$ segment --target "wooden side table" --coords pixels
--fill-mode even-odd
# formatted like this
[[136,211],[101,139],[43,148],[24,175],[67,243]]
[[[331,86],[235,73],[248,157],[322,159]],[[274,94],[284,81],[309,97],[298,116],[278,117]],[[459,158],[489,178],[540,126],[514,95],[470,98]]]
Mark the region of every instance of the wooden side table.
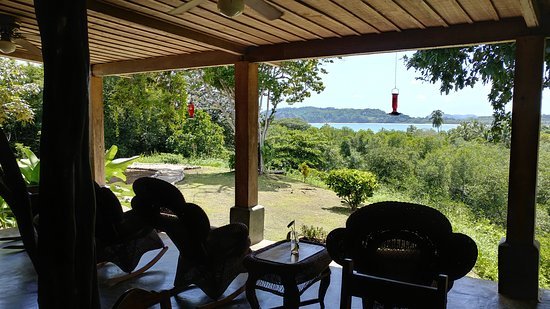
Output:
[[[245,258],[244,265],[248,272],[248,278],[246,284],[246,297],[252,308],[257,309],[259,305],[256,295],[255,289],[266,291],[283,297],[283,308],[294,308],[319,302],[322,309],[324,306],[324,300],[330,281],[330,266],[331,258],[323,245],[307,241],[300,241],[299,254],[297,258],[291,258],[289,240],[284,240],[273,244],[252,253]],[[321,281],[318,293],[318,298],[300,302],[300,295],[317,281]]]

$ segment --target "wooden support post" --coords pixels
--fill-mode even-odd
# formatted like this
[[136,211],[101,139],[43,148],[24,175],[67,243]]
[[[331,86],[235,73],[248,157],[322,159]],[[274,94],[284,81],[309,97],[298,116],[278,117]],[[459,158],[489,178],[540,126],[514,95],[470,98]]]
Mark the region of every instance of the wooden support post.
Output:
[[538,284],[539,262],[539,244],[535,239],[535,220],[537,173],[542,91],[545,40],[544,36],[530,36],[516,39],[516,54],[512,118],[512,134],[510,156],[509,187],[508,198],[507,229],[506,238],[502,239],[499,245],[499,292],[512,298],[531,300],[538,300],[539,295]]
[[235,144],[236,159],[235,162],[235,206],[230,209],[230,222],[244,222],[248,227],[251,240],[253,244],[257,243],[263,239],[264,221],[264,208],[258,204],[258,111],[259,107],[258,102],[258,65],[253,63],[245,62],[237,62],[235,66],[235,114],[236,121]]
[[90,161],[94,180],[100,185],[105,185],[105,180],[104,157],[105,153],[104,138],[104,121],[103,98],[103,82],[101,77],[92,76],[90,79],[90,102],[89,117],[90,157]]

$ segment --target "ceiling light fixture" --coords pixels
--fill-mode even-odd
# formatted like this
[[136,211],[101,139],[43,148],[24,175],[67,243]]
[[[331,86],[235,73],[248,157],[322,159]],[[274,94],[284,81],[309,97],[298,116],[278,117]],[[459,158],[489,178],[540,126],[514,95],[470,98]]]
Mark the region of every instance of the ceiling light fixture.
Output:
[[12,42],[9,40],[0,40],[0,51],[5,54],[13,53],[16,49],[16,44]]
[[243,12],[244,8],[244,0],[218,0],[217,4],[218,10],[219,8],[220,13],[228,17],[235,17],[239,15]]

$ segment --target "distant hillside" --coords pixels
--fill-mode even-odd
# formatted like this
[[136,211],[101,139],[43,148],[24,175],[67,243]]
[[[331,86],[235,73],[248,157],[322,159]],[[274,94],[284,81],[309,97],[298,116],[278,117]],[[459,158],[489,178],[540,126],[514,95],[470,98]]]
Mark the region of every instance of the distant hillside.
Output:
[[[388,115],[386,111],[375,109],[368,109],[335,108],[300,107],[296,108],[280,108],[275,115],[277,119],[286,118],[296,118],[301,119],[309,123],[420,123],[432,123],[428,115],[425,117],[411,117],[404,114],[397,116]],[[485,124],[490,125],[493,119],[492,116],[478,116],[471,114],[462,115],[444,114],[444,123],[449,124],[464,122],[465,121],[476,120]],[[542,115],[541,120],[542,125],[550,126],[550,115]]]
[[[277,110],[276,118],[298,118],[310,123],[431,123],[430,117],[411,117],[404,114],[397,116],[390,115],[385,111],[377,109],[356,109],[346,108],[342,109],[332,108],[302,107],[296,108],[282,108]],[[458,123],[470,118],[474,119],[476,115],[444,115],[444,123]]]

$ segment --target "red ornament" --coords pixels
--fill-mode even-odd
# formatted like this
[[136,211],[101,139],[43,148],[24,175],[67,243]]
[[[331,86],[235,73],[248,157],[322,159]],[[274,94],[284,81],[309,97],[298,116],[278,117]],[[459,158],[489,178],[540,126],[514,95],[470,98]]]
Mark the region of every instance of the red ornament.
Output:
[[187,107],[187,110],[190,118],[194,118],[195,107],[193,103],[194,102],[190,102]]
[[395,89],[392,89],[392,112],[388,114],[393,115],[399,115],[402,114],[397,111],[398,105],[398,99],[399,91],[397,88],[393,88]]

